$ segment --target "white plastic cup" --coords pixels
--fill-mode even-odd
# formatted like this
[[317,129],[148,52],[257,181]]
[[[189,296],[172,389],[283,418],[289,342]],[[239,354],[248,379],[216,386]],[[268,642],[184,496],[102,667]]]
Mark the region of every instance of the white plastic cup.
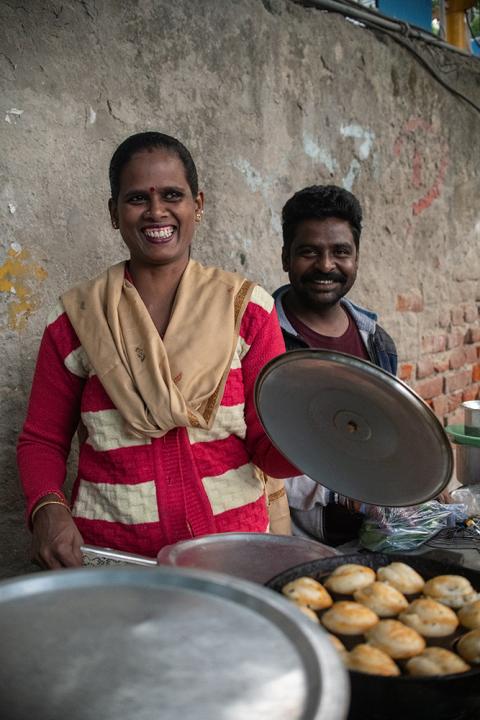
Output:
[[471,400],[463,403],[462,405],[464,409],[464,427],[465,435],[470,436],[480,436],[480,400]]

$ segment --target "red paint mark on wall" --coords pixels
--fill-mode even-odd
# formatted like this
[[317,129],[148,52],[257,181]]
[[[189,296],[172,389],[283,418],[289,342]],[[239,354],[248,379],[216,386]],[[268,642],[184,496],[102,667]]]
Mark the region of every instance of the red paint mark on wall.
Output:
[[[399,157],[404,152],[408,152],[413,143],[413,154],[411,166],[411,185],[417,190],[424,190],[421,196],[411,203],[412,215],[417,216],[429,207],[441,194],[449,162],[448,144],[439,136],[439,130],[421,118],[412,116],[404,125],[395,142],[393,148],[394,156]],[[432,165],[425,153],[425,136],[433,136],[437,146],[437,152],[440,159],[434,176],[430,169]]]
[[433,184],[427,193],[417,201],[412,204],[412,211],[413,215],[418,215],[431,205],[435,199],[436,199],[440,196],[448,164],[448,158],[444,157],[441,162],[439,170]]
[[418,150],[419,149],[415,149],[412,168],[412,182],[413,186],[417,189],[421,187],[422,183],[422,168],[423,166],[422,157]]

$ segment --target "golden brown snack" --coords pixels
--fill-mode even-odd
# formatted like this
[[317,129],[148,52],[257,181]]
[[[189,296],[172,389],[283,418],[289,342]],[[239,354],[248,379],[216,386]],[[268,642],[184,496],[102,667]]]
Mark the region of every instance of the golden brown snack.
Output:
[[425,597],[413,601],[405,611],[400,614],[398,619],[406,625],[412,628],[425,637],[443,637],[449,635],[455,631],[458,625],[458,619],[454,611],[445,605],[430,598]]
[[353,593],[355,601],[367,606],[381,618],[393,617],[408,607],[408,602],[404,595],[395,588],[383,582],[376,581],[366,587]]
[[464,606],[458,611],[458,617],[461,624],[465,627],[469,629],[475,629],[480,628],[480,600],[477,600]]
[[323,586],[323,585],[314,579],[309,577],[300,577],[291,582],[286,584],[282,589],[282,593],[299,605],[305,605],[315,610],[320,610],[331,606],[333,601],[327,590]]
[[397,589],[400,593],[411,594],[421,592],[425,583],[424,579],[410,566],[401,562],[393,562],[386,566],[377,569],[377,580],[385,582]]
[[470,666],[463,661],[458,655],[446,649],[438,647],[427,647],[421,654],[414,657],[407,661],[406,666],[407,671],[410,675],[417,676],[425,676],[442,675],[462,673],[470,670]]
[[371,645],[365,644],[358,644],[351,652],[347,653],[345,660],[346,666],[351,670],[372,674],[387,676],[395,676],[400,675],[400,671],[398,667],[391,657],[381,650]]
[[333,606],[322,615],[321,620],[322,624],[331,632],[343,635],[354,635],[361,634],[375,625],[378,621],[378,616],[368,608],[358,603],[351,601],[338,601],[333,604]]
[[426,582],[423,590],[424,594],[452,608],[459,608],[478,599],[478,596],[468,579],[459,575],[443,575],[437,576]]
[[426,643],[423,637],[418,633],[397,620],[382,620],[365,633],[369,643],[382,650],[395,659],[404,659],[409,658],[421,653],[425,648]]
[[472,664],[480,664],[480,629],[476,629],[470,631],[460,638],[457,644],[456,649],[463,659]]
[[304,614],[313,622],[317,624],[319,624],[319,619],[317,615],[314,610],[307,606],[296,603],[297,608]]
[[368,567],[359,564],[347,563],[337,567],[330,575],[324,583],[326,588],[336,593],[350,595],[375,581],[375,571]]
[[331,643],[337,651],[338,652],[343,656],[347,651],[340,639],[330,633],[327,633],[327,636]]

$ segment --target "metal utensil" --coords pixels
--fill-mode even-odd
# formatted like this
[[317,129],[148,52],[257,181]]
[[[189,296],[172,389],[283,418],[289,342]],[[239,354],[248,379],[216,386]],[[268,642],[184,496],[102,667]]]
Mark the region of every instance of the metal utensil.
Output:
[[160,566],[151,573],[139,568],[116,568],[51,571],[0,582],[0,702],[3,720],[18,720],[31,717],[37,720],[123,720],[160,718],[169,720],[345,720],[349,699],[348,676],[326,634],[320,631],[287,600],[260,586],[213,573]]
[[80,547],[81,552],[88,556],[91,555],[95,557],[108,559],[130,564],[145,566],[158,566],[158,562],[156,558],[152,558],[137,554],[106,548],[94,546],[86,544]]
[[262,584],[274,575],[302,562],[333,556],[339,554],[335,549],[306,538],[259,533],[220,533],[213,535],[207,535],[166,546],[159,551],[156,559],[132,553],[89,545],[82,546],[81,551],[88,556],[124,563],[150,567],[160,565],[199,568],[223,573]]
[[470,485],[480,483],[480,437],[473,434],[466,434],[466,427],[459,425],[451,425],[446,428],[447,433],[455,447],[456,463],[456,478],[461,485]]
[[265,429],[275,446],[303,473],[325,486],[341,494],[366,503],[390,506],[409,506],[434,498],[447,486],[453,471],[453,453],[442,425],[428,406],[402,381],[373,364],[346,354],[307,349],[293,351],[280,356],[266,365],[257,379],[255,397],[257,411]]
[[464,409],[464,424],[465,428],[464,433],[468,436],[473,436],[480,437],[480,400],[472,400],[470,401],[466,401],[461,404]]
[[158,563],[167,565],[200,568],[227,574],[263,584],[274,575],[302,562],[338,555],[335,549],[310,539],[299,537],[259,533],[222,533],[187,540],[162,548],[158,554]]

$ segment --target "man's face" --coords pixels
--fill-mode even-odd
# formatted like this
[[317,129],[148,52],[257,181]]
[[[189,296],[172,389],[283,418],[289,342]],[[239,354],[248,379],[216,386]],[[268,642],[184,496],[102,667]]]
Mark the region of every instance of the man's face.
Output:
[[312,310],[323,310],[336,304],[351,288],[355,282],[358,265],[358,255],[349,223],[344,220],[332,217],[321,220],[311,219],[304,221],[297,226],[296,233],[289,250],[283,249],[282,255],[283,269],[288,272],[291,285],[299,301]]

